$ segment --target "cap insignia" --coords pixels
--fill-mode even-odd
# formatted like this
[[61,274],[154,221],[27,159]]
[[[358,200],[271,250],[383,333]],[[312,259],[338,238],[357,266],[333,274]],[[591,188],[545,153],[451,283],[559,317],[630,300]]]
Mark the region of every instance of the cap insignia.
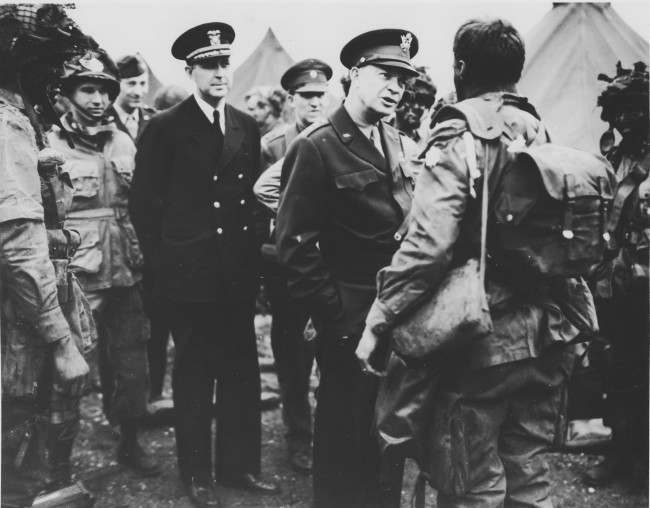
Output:
[[207,33],[208,38],[211,46],[216,46],[221,45],[221,31],[219,30],[209,30]]
[[411,33],[407,33],[401,36],[401,42],[400,47],[403,53],[408,56],[410,55],[410,49],[412,42],[412,35]]
[[104,70],[103,64],[91,53],[86,53],[79,61],[80,65],[89,71],[94,72],[100,72]]
[[313,79],[315,79],[316,78],[318,74],[317,75],[317,71],[313,70],[312,69],[309,73],[309,76]]

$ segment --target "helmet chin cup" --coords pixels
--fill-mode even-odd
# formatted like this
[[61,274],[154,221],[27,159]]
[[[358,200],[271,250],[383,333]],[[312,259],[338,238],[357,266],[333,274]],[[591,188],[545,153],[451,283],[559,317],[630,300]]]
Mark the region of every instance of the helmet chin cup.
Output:
[[599,141],[600,151],[602,155],[605,155],[611,151],[615,144],[615,138],[613,130],[610,125],[610,128],[602,134]]

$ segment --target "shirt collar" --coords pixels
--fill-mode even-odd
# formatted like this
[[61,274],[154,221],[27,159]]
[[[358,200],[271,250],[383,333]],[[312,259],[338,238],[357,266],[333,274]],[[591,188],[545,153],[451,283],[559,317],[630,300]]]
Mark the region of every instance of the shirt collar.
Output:
[[223,99],[220,100],[216,108],[213,107],[200,97],[198,93],[195,92],[193,95],[199,107],[211,124],[214,120],[213,110],[214,112],[215,108],[219,113],[219,121],[222,133],[226,134],[225,133],[225,100]]
[[128,118],[133,118],[137,123],[139,120],[139,110],[137,107],[132,113],[128,113],[122,108],[118,104],[114,104],[114,109],[118,116],[121,122],[126,125]]

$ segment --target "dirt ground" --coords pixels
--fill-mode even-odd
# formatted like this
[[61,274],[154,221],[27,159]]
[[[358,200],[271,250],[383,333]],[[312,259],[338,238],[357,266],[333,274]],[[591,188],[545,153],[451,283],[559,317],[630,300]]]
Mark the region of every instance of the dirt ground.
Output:
[[[76,444],[73,458],[75,475],[83,479],[86,485],[96,496],[96,508],[138,508],[171,507],[188,508],[193,507],[179,482],[176,465],[174,434],[170,426],[148,429],[143,433],[142,442],[155,454],[163,469],[159,477],[146,479],[135,477],[115,463],[115,441],[101,412],[101,400],[96,393],[85,398],[82,409],[83,417],[81,434]],[[274,496],[266,496],[220,487],[223,507],[308,508],[311,504],[311,478],[307,475],[296,473],[288,466],[280,409],[273,401],[277,383],[275,375],[266,368],[272,361],[268,344],[269,319],[259,316],[256,322],[261,363],[263,367],[262,384],[267,396],[268,409],[263,412],[262,461],[263,477],[281,484],[282,492]],[[648,492],[636,490],[624,481],[605,488],[589,488],[582,483],[581,475],[585,468],[601,459],[596,455],[552,453],[548,455],[552,476],[554,505],[558,508],[635,508],[648,506]],[[409,507],[417,469],[414,463],[409,462],[405,471],[402,507]],[[436,507],[435,491],[427,488],[427,507]],[[167,394],[169,394],[169,380],[167,380]]]

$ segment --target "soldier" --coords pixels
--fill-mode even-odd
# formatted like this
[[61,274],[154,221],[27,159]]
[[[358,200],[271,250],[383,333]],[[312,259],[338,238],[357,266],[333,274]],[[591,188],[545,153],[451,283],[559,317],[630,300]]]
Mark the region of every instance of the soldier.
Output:
[[[42,127],[56,120],[49,95],[50,89],[66,58],[86,42],[85,38],[59,5],[0,5],[0,332],[2,350],[2,504],[30,505],[33,497],[45,487],[53,488],[70,480],[70,453],[78,425],[78,403],[89,367],[81,354],[94,339],[92,321],[85,312],[87,303],[67,268],[68,257],[78,243],[78,236],[62,227],[66,189],[60,170],[61,156],[45,146]],[[48,442],[50,468],[41,459],[43,442]],[[40,116],[35,112],[34,105],[38,106]]]
[[74,194],[67,220],[70,227],[81,232],[81,244],[70,265],[78,277],[90,302],[99,332],[99,366],[105,412],[108,420],[120,426],[120,439],[117,452],[118,461],[142,475],[158,474],[158,466],[138,442],[138,419],[145,415],[148,389],[146,342],[149,336],[149,325],[143,310],[141,291],[142,254],[127,209],[127,199],[134,167],[135,146],[127,134],[119,130],[106,116],[107,110],[120,91],[116,67],[102,50],[90,50],[67,61],[61,81],[61,91],[71,104],[71,110],[61,118],[61,127],[54,127],[48,136],[50,144],[66,156],[65,170],[69,173],[74,187]]
[[[618,62],[616,77],[598,76],[609,83],[597,101],[602,108],[601,118],[610,124],[610,128],[602,137],[601,150],[616,170],[619,186],[610,221],[614,235],[609,262],[604,263],[593,282],[600,324],[604,336],[611,345],[606,374],[605,424],[612,428],[612,445],[604,461],[587,472],[587,481],[592,484],[602,485],[621,477],[631,477],[641,485],[647,485],[648,471],[648,312],[648,248],[650,236],[650,147],[648,120],[648,73],[646,64],[637,61],[633,69],[624,69]],[[622,137],[620,143],[614,147],[614,128]]]
[[267,86],[259,86],[252,89],[246,94],[244,98],[246,106],[246,110],[255,120],[262,136],[263,136],[277,128],[283,127],[283,112],[286,99],[284,92],[280,89]]
[[[314,354],[312,344],[305,341],[303,334],[308,318],[303,311],[290,303],[284,270],[277,262],[274,245],[268,245],[263,251],[268,253],[264,279],[273,314],[271,340],[282,397],[283,417],[287,432],[286,436],[289,453],[289,462],[294,469],[301,471],[311,471],[311,443],[312,435],[311,412],[309,401],[309,386]],[[288,69],[281,78],[281,84],[288,94],[288,101],[293,107],[295,121],[281,129],[276,129],[262,138],[262,156],[264,164],[272,166],[260,176],[254,187],[257,198],[275,213],[280,198],[280,176],[282,165],[278,161],[283,158],[292,141],[306,128],[323,119],[323,101],[333,70],[325,63],[316,59],[308,59],[297,63]]]
[[[119,71],[120,81],[120,93],[113,105],[109,108],[108,115],[112,115],[118,129],[127,133],[135,143],[156,110],[142,102],[149,90],[149,70],[145,62],[139,54],[124,56],[116,62]],[[145,308],[150,321],[151,334],[147,346],[150,386],[149,400],[153,402],[162,399],[162,395],[167,357],[167,348],[170,332],[165,313],[150,297],[150,279],[149,275],[151,268],[145,259],[143,270],[143,293]]]
[[290,145],[284,161],[281,177],[286,183],[279,210],[276,230],[278,258],[287,267],[289,296],[302,305],[313,319],[317,332],[316,356],[321,373],[314,427],[314,507],[353,507],[400,503],[400,486],[389,492],[382,492],[379,485],[379,450],[372,431],[373,408],[377,387],[376,380],[363,376],[355,360],[354,352],[368,308],[375,295],[374,281],[378,270],[389,262],[401,239],[410,207],[413,185],[408,166],[401,163],[412,155],[405,152],[407,138],[381,120],[394,113],[404,93],[406,80],[417,73],[410,60],[418,51],[418,39],[410,32],[396,29],[382,29],[365,33],[349,41],[341,51],[341,63],[350,70],[351,84],[347,99],[326,121],[310,127]]
[[[512,277],[504,267],[488,265],[485,283],[489,301],[500,304],[491,310],[495,333],[441,360],[441,377],[432,402],[431,450],[421,450],[424,454],[431,453],[436,470],[427,472],[438,490],[438,507],[551,506],[548,468],[539,454],[554,441],[562,390],[574,359],[573,346],[567,344],[580,333],[548,295],[544,284],[535,284],[532,290]],[[426,158],[427,164],[419,176],[407,234],[389,266],[378,272],[378,295],[370,310],[356,354],[364,370],[377,375],[382,368],[373,360],[373,352],[388,339],[387,334],[408,311],[439,284],[451,266],[479,249],[481,225],[480,196],[484,177],[496,182],[506,163],[505,152],[511,140],[520,137],[527,147],[548,142],[547,134],[533,107],[515,91],[525,59],[524,43],[518,32],[507,21],[498,20],[469,20],[458,29],[453,42],[455,87],[461,104],[477,113],[471,120],[453,105],[440,111]],[[477,177],[468,174],[474,160],[484,173]],[[589,308],[590,295],[582,303]]]
[[113,115],[116,127],[129,135],[135,142],[152,116],[156,113],[156,110],[143,102],[145,97],[149,90],[149,70],[145,62],[139,54],[124,56],[116,62],[119,71],[120,81],[120,94],[107,113]]
[[[191,501],[198,506],[217,506],[219,501],[214,484],[213,451],[216,456],[216,477],[221,483],[262,493],[275,493],[279,488],[259,478],[261,448],[260,377],[254,327],[255,298],[259,285],[260,244],[268,232],[268,225],[253,197],[252,186],[259,174],[260,154],[259,131],[253,119],[225,102],[231,81],[230,54],[235,32],[229,24],[213,22],[191,28],[178,37],[172,47],[172,56],[186,62],[186,71],[196,88],[194,94],[176,106],[155,116],[139,140],[131,208],[145,254],[155,268],[153,276],[154,295],[166,304],[176,351],[172,384],[176,417],[175,428],[180,475]],[[215,388],[218,425],[214,443],[211,436]]]
[[423,120],[428,119],[428,112],[435,102],[436,88],[427,72],[425,67],[417,67],[419,74],[416,78],[407,85],[407,90],[402,101],[396,111],[394,126],[424,148],[423,144],[427,141],[427,137],[421,135]]

